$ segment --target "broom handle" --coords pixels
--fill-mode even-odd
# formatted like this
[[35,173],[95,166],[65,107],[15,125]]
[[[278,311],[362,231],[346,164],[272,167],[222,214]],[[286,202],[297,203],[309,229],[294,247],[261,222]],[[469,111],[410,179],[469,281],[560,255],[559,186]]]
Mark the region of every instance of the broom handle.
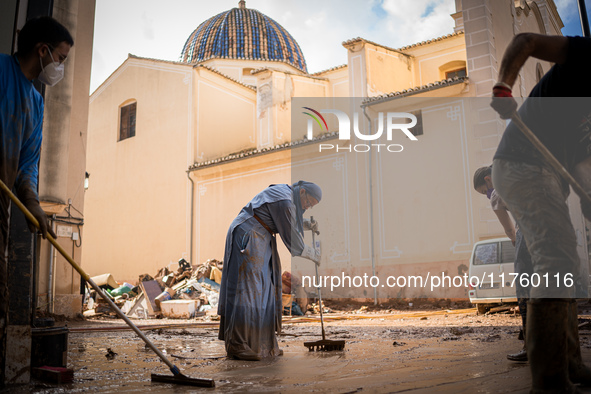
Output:
[[[117,306],[96,284],[82,268],[78,265],[52,236],[49,232],[46,236],[48,240],[72,266],[93,289],[99,294],[100,294],[118,316],[124,320],[136,333],[160,358],[171,370],[174,375],[180,374],[180,370],[170,361],[166,357],[135,325]],[[29,221],[34,224],[36,228],[41,229],[38,221],[6,185],[1,179],[0,181],[0,187],[24,214]]]
[[[318,287],[317,287],[319,299],[319,304],[321,323],[322,336],[322,340],[325,340],[325,332],[323,318],[322,304],[321,293],[319,276],[318,271],[318,265],[319,264],[315,263],[316,279],[317,279]],[[314,250],[316,249],[315,240],[315,232],[316,231],[312,230],[312,234],[313,246]],[[310,219],[311,222],[314,222],[313,216],[311,216]]]
[[511,119],[528,139],[533,144],[552,167],[561,176],[568,182],[580,199],[591,205],[591,198],[587,193],[575,179],[554,156],[523,121],[516,111]]

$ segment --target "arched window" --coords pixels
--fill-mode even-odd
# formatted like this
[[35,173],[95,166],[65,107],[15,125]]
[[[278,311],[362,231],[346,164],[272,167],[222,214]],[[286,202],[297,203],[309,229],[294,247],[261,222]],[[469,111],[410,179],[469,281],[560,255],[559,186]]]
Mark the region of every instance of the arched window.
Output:
[[119,109],[119,136],[118,141],[121,141],[131,137],[135,137],[137,102],[134,100],[128,100],[122,104]]

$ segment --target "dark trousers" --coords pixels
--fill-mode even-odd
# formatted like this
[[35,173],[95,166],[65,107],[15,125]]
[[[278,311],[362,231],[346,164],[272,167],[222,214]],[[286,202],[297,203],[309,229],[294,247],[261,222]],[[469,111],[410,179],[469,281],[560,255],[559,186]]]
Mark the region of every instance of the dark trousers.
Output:
[[522,275],[526,275],[529,279],[533,275],[533,270],[531,258],[522,234],[521,229],[518,228],[516,235],[516,240],[515,244],[516,248],[516,253],[514,265],[514,270],[519,276],[515,283],[516,283],[516,296],[517,296],[520,313],[524,330],[525,330],[527,318],[527,302],[529,298],[530,287],[522,287],[519,279]]

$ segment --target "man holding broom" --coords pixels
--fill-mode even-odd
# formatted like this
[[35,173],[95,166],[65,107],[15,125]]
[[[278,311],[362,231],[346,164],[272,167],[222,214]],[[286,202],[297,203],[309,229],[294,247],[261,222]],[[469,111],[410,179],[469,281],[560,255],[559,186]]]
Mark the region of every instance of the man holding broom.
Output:
[[[48,224],[47,216],[40,206],[37,192],[38,174],[38,164],[42,141],[43,99],[31,82],[36,79],[48,86],[53,86],[63,78],[64,63],[74,42],[67,29],[52,17],[40,17],[27,22],[18,35],[18,52],[12,56],[0,54],[0,178],[10,189],[14,188],[20,199],[40,224],[42,235],[44,239],[48,231],[55,237]],[[4,370],[6,350],[6,329],[8,322],[7,254],[10,200],[6,193],[0,193],[0,356],[0,386],[4,385]],[[31,232],[36,229],[30,223]]]
[[[525,136],[517,126],[516,118],[507,127],[494,158],[492,175],[493,185],[514,216],[523,234],[532,258],[534,276],[541,279],[537,286],[532,285],[528,309],[528,320],[526,336],[528,357],[532,371],[532,393],[559,392],[575,392],[574,383],[591,385],[591,370],[582,362],[579,344],[576,297],[583,295],[577,285],[580,262],[577,252],[577,242],[566,201],[569,191],[568,185],[542,154]],[[587,98],[591,89],[591,38],[551,36],[526,33],[517,35],[508,46],[501,63],[498,82],[493,89],[492,107],[505,119],[514,118],[517,107],[511,90],[521,68],[529,57],[556,63],[531,91],[530,95],[518,111],[518,115],[556,159],[581,183],[587,192],[591,191],[591,122],[591,99]],[[582,202],[583,213],[591,219],[591,206]]]

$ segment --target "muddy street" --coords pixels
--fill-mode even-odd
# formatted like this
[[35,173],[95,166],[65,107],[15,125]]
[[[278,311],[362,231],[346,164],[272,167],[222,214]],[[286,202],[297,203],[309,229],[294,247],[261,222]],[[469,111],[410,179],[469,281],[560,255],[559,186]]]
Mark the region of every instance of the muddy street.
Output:
[[[460,310],[364,314],[360,315],[329,314],[327,320],[327,339],[345,339],[345,350],[333,352],[309,352],[302,342],[321,339],[319,323],[303,318],[286,319],[279,342],[284,351],[283,356],[258,362],[230,360],[225,357],[224,344],[218,340],[216,323],[193,319],[183,326],[176,320],[141,321],[138,325],[152,324],[154,328],[146,331],[148,337],[188,376],[215,379],[216,388],[208,389],[150,382],[150,373],[170,374],[167,368],[157,357],[134,333],[124,328],[119,320],[111,319],[68,323],[71,330],[69,335],[68,366],[75,370],[74,383],[59,385],[35,382],[27,387],[13,388],[11,392],[61,393],[96,392],[114,393],[135,392],[175,393],[182,392],[335,392],[339,393],[368,392],[455,393],[461,392],[512,393],[528,393],[530,377],[528,364],[507,361],[506,354],[520,350],[522,343],[517,340],[520,318],[513,314],[476,315],[475,309]],[[581,329],[582,357],[591,364],[591,332]]]

